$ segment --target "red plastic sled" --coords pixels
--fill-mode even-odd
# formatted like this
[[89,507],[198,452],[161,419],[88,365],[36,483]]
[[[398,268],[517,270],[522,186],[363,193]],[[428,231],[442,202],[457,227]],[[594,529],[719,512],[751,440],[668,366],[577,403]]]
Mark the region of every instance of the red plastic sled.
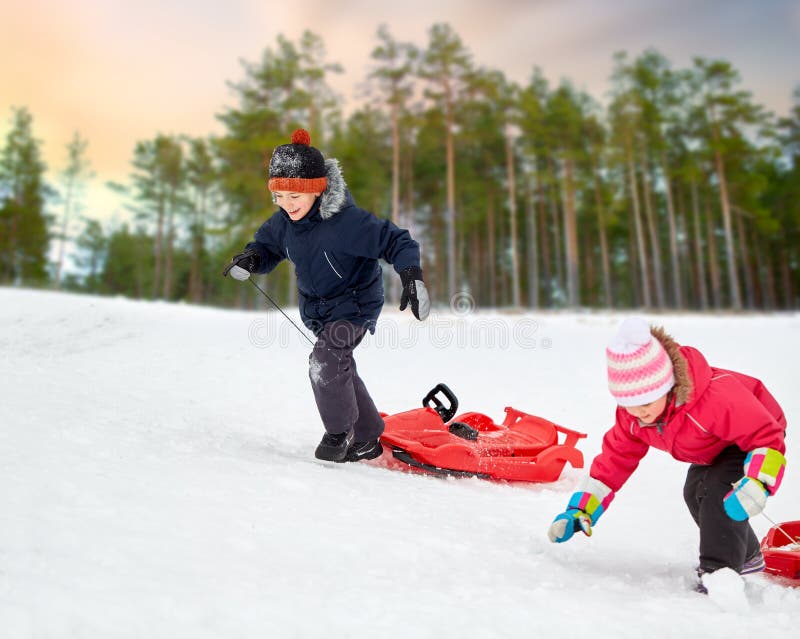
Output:
[[768,573],[791,581],[793,585],[800,585],[800,521],[790,521],[772,527],[761,542],[761,548],[766,566],[764,570]]
[[[424,407],[392,415],[383,414],[386,426],[381,441],[390,454],[385,454],[381,460],[391,468],[408,470],[409,466],[422,472],[455,476],[473,476],[488,479],[531,482],[552,482],[558,479],[567,462],[576,468],[583,468],[583,455],[576,447],[577,441],[587,436],[544,419],[507,406],[502,424],[496,424],[488,416],[475,412],[467,412],[453,418],[458,406],[457,398],[447,386],[439,383],[423,400]],[[449,402],[446,406],[439,398],[441,392]]]

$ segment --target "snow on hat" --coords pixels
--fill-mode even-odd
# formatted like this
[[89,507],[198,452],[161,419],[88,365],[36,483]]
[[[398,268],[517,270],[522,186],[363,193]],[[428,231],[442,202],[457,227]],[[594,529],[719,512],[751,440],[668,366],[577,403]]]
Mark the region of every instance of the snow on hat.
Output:
[[623,321],[613,339],[609,342],[606,352],[609,390],[619,406],[638,406],[647,404],[663,396],[673,387],[675,382],[673,366],[669,356],[660,341],[652,336],[649,324],[643,318],[630,318]]
[[288,191],[302,193],[320,193],[326,190],[327,184],[325,161],[321,151],[311,146],[310,134],[304,129],[296,129],[292,135],[291,143],[282,145],[275,148],[269,163],[269,178],[268,187],[270,191]]

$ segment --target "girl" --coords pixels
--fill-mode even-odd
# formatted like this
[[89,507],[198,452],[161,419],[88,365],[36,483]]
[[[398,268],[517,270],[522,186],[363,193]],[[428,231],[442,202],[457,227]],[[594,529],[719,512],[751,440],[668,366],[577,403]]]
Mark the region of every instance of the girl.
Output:
[[778,491],[785,469],[785,418],[781,407],[760,381],[747,375],[710,366],[698,349],[678,345],[662,328],[651,328],[642,318],[625,319],[607,349],[608,385],[618,405],[615,424],[604,436],[601,453],[593,460],[590,471],[579,491],[572,495],[565,512],[556,517],[548,532],[552,542],[568,541],[578,529],[588,535],[616,494],[636,468],[651,446],[669,452],[675,459],[690,463],[684,489],[684,500],[700,531],[699,590],[705,592],[701,576],[728,567],[741,574],[763,570],[764,564],[757,539],[747,519],[763,511],[767,497]]

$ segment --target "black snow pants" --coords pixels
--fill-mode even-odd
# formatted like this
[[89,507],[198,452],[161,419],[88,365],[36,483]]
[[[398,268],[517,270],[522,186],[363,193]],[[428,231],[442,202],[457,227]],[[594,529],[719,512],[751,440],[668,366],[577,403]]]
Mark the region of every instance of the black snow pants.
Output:
[[367,329],[353,324],[345,320],[338,320],[324,326],[309,357],[309,375],[316,402],[324,427],[328,433],[337,434],[354,429],[354,441],[363,442],[377,439],[384,431],[384,422],[357,371],[353,351],[361,342]]
[[751,558],[759,551],[759,542],[748,520],[742,521],[735,521],[728,516],[724,510],[723,499],[731,489],[731,485],[743,476],[745,453],[736,446],[730,446],[722,451],[710,465],[692,464],[688,471],[684,488],[684,498],[692,517],[699,527],[700,535],[700,558],[699,568],[705,572],[712,572],[718,569],[728,567],[739,572],[746,560]]

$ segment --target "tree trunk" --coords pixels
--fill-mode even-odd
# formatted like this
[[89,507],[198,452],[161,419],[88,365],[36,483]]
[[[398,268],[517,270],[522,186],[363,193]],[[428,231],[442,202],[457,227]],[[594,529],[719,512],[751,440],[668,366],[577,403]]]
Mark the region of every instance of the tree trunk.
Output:
[[605,222],[605,214],[599,176],[596,167],[592,164],[593,181],[596,213],[600,243],[601,256],[603,297],[605,308],[613,308],[613,301],[611,285],[611,273],[608,246],[607,233]]
[[539,211],[538,215],[539,231],[538,236],[541,243],[544,290],[546,297],[546,306],[551,307],[553,302],[552,289],[552,278],[550,246],[547,229],[547,223],[546,198],[543,172],[537,163],[538,189],[538,201]]
[[715,230],[712,215],[712,211],[707,202],[705,203],[708,244],[708,258],[713,305],[715,309],[719,310],[722,306],[721,291],[721,276],[719,267],[717,246],[715,234]]
[[631,291],[631,304],[635,307],[639,307],[644,305],[643,298],[643,289],[640,284],[641,264],[637,241],[636,224],[634,217],[633,207],[628,210],[629,215],[628,250],[627,254],[629,261],[628,275],[629,283],[627,290]]
[[490,196],[488,204],[487,227],[487,248],[488,270],[489,296],[489,306],[495,308],[498,303],[496,292],[497,286],[497,281],[496,266],[497,262],[496,251],[496,229],[494,205],[494,198]]
[[593,234],[586,232],[579,235],[579,253],[582,264],[580,272],[581,276],[580,289],[581,293],[580,298],[583,304],[598,306],[601,304],[597,270],[596,240]]
[[[498,261],[499,265],[498,274],[498,283],[499,293],[498,298],[500,307],[509,305],[509,290],[505,257],[505,251],[502,251]],[[505,224],[505,219],[503,215],[498,215],[496,219],[496,230],[497,238],[495,246],[503,247],[506,245],[504,239],[506,235]],[[494,191],[490,194],[492,203],[495,203]]]
[[646,253],[644,235],[642,225],[637,181],[630,139],[627,139],[626,149],[628,173],[628,179],[632,200],[637,253],[639,263],[641,286],[644,306],[647,308],[652,308],[652,299]]
[[673,199],[671,182],[669,173],[667,167],[666,159],[662,156],[662,173],[666,198],[671,260],[672,282],[674,301],[676,308],[681,309],[684,307],[682,286],[681,285],[681,273],[675,208]]
[[447,241],[442,239],[442,215],[433,210],[430,216],[430,224],[431,242],[433,247],[433,251],[428,252],[424,258],[430,266],[426,269],[431,273],[431,290],[430,292],[432,299],[439,299],[449,304],[450,300],[446,290],[447,283],[442,281],[444,268],[450,259],[445,256],[446,251],[443,245]]
[[528,302],[530,307],[536,309],[539,307],[539,278],[538,255],[538,243],[536,211],[536,204],[534,200],[534,189],[532,188],[531,181],[535,177],[532,175],[526,175],[527,201],[526,232],[528,240],[527,245],[528,283]]
[[557,295],[559,301],[563,300],[563,295],[565,286],[564,273],[564,266],[562,257],[561,246],[562,237],[561,230],[558,191],[559,193],[557,171],[554,158],[550,158],[549,165],[549,187],[552,222],[552,243],[554,251],[555,271],[555,285],[550,284],[554,290],[554,297]]
[[205,234],[205,220],[207,204],[207,193],[205,188],[200,188],[195,207],[195,218],[192,233],[192,249],[190,273],[189,292],[190,299],[195,303],[201,303],[203,298],[203,283],[202,270]]
[[175,208],[174,197],[170,197],[167,221],[167,230],[165,260],[165,268],[163,290],[163,299],[170,300],[172,296],[174,244],[175,232],[174,220]]
[[65,246],[67,238],[68,225],[71,214],[73,185],[73,181],[71,178],[67,185],[67,191],[65,200],[61,226],[60,240],[54,280],[53,287],[60,290],[61,282],[61,278],[65,256]]
[[664,287],[663,267],[661,257],[661,249],[659,239],[657,219],[652,200],[652,192],[649,179],[650,167],[645,150],[643,148],[642,153],[642,176],[643,194],[648,232],[650,239],[652,258],[653,256],[653,273],[655,286],[657,307],[662,309],[666,307],[666,301]]
[[154,271],[152,287],[152,296],[154,299],[158,297],[158,289],[161,282],[163,236],[164,230],[164,218],[165,214],[163,201],[159,203],[157,222],[157,228],[154,247]]
[[17,226],[16,214],[16,210],[12,210],[8,220],[8,233],[4,241],[3,251],[7,256],[4,266],[1,281],[4,283],[14,283],[16,269],[15,265],[16,261],[16,246],[17,234],[16,230]]
[[146,286],[145,284],[143,268],[145,257],[142,253],[143,244],[140,240],[142,234],[137,231],[135,238],[136,273],[135,275],[137,298],[144,298]]
[[[399,123],[399,108],[396,103],[391,106],[392,140],[392,220],[395,225],[401,226],[400,217],[400,146]],[[400,279],[394,276],[391,280],[389,288],[389,298],[392,303],[399,302],[400,290]]]
[[483,292],[482,286],[481,269],[483,254],[479,233],[472,233],[469,238],[470,246],[470,258],[467,262],[466,266],[468,273],[469,283],[470,289],[477,304],[483,305],[485,298],[482,294]]
[[744,225],[741,212],[736,217],[736,223],[738,238],[742,259],[741,259],[745,285],[746,308],[751,309],[755,308],[755,302],[754,297],[755,289],[752,271],[752,266],[745,234]]
[[[464,225],[459,225],[456,231],[456,257],[455,261],[457,272],[458,292],[464,290],[464,286],[467,279],[463,271],[464,266],[466,263],[465,256],[465,252],[468,248],[466,244],[466,234]],[[459,208],[463,209],[463,203],[460,203]]]
[[513,307],[517,308],[521,307],[521,293],[518,250],[517,215],[515,173],[515,164],[511,136],[506,134],[506,163],[508,186],[509,214],[509,235],[511,265],[511,282],[512,298],[511,302]]
[[165,255],[163,291],[163,299],[170,300],[172,296],[173,266],[174,229],[172,216],[170,213],[168,224],[167,239]]
[[455,213],[455,175],[454,142],[453,134],[454,120],[452,109],[452,102],[451,91],[449,83],[445,81],[445,91],[446,99],[445,103],[446,129],[446,184],[447,206],[447,259],[448,269],[447,292],[448,298],[452,298],[457,292],[456,265],[456,253],[455,240],[456,236]]
[[[722,209],[725,238],[730,301],[733,310],[741,310],[742,306],[740,287],[737,268],[737,263],[733,235],[730,205],[723,160],[718,149],[715,153],[716,170],[719,182],[721,207]],[[714,127],[715,139],[717,138],[716,127]]]
[[795,308],[794,291],[792,281],[792,276],[789,259],[790,257],[786,239],[782,237],[781,241],[780,258],[780,267],[784,300],[783,307],[786,311]]
[[705,257],[703,253],[702,240],[702,230],[701,226],[697,182],[692,179],[691,186],[691,192],[693,219],[694,241],[696,268],[697,269],[696,276],[699,306],[704,311],[709,309],[709,300],[705,268]]
[[680,308],[686,308],[687,304],[691,307],[692,286],[691,288],[692,274],[692,262],[691,251],[688,240],[689,236],[685,196],[685,193],[682,182],[676,181],[676,230],[678,238],[684,238],[678,244],[678,268],[682,294],[680,301]]
[[580,306],[579,259],[577,225],[577,216],[575,200],[574,167],[572,159],[568,157],[564,162],[564,187],[565,191],[564,204],[564,237],[567,272],[567,297],[569,306],[574,308]]
[[754,239],[753,248],[756,270],[756,277],[760,291],[760,302],[759,307],[763,310],[774,310],[775,306],[773,297],[774,289],[770,284],[770,280],[768,272],[769,268],[765,261],[762,248],[763,240],[757,236]]

